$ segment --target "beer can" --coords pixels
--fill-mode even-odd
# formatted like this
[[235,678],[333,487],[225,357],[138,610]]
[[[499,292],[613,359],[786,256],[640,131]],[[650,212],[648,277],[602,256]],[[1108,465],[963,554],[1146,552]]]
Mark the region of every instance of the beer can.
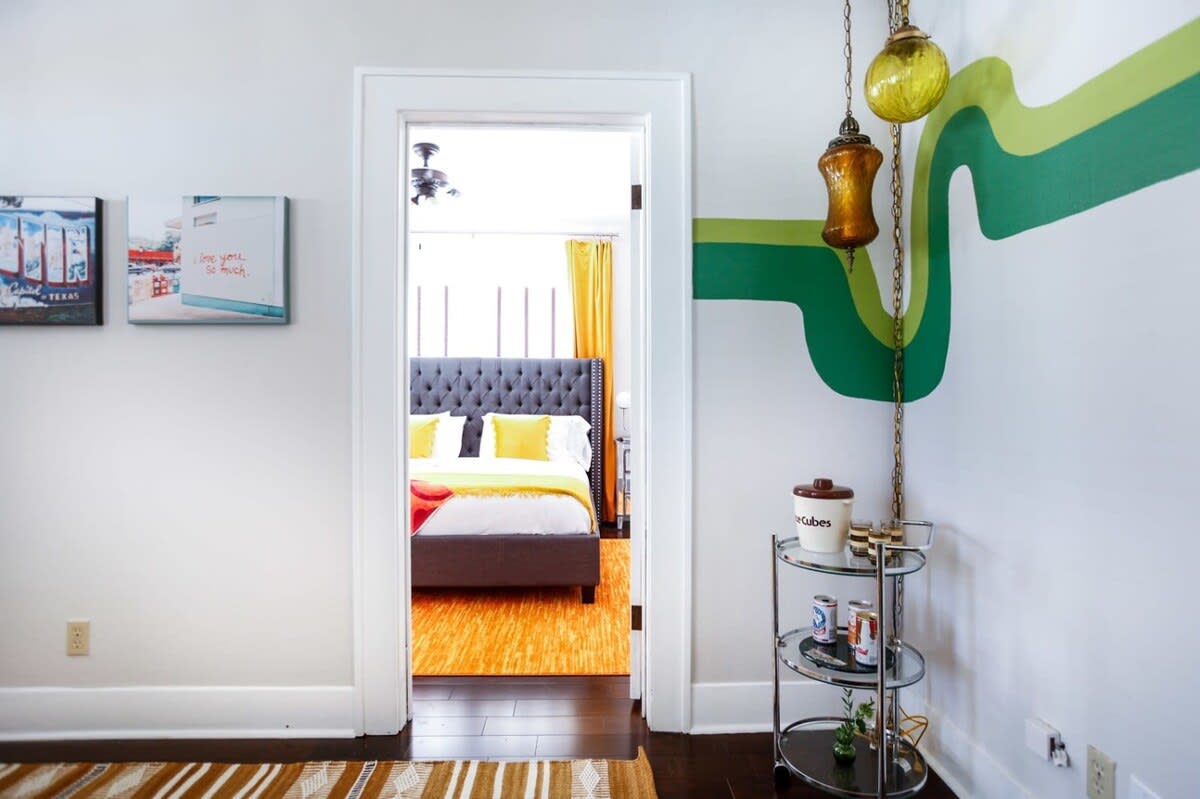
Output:
[[858,664],[868,666],[877,666],[879,657],[880,623],[878,612],[873,611],[860,612],[858,617],[859,621],[857,628],[857,641],[855,647],[855,659]]
[[873,604],[868,600],[850,600],[847,604],[847,628],[848,644],[852,651],[856,645],[857,641],[857,627],[860,613],[872,610]]
[[812,636],[817,643],[835,643],[837,639],[837,599],[831,595],[814,595],[813,602],[813,613]]

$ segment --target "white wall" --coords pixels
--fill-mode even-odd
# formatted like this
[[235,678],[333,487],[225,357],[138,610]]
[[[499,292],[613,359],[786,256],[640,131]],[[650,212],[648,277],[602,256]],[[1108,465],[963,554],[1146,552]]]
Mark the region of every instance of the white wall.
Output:
[[[1083,797],[1086,748],[1091,743],[1117,760],[1118,799],[1129,797],[1129,776],[1136,775],[1163,798],[1200,796],[1200,773],[1189,738],[1200,689],[1198,627],[1187,615],[1194,602],[1189,552],[1195,476],[1200,472],[1200,431],[1194,406],[1199,387],[1193,308],[1200,283],[1185,232],[1193,227],[1200,174],[1193,172],[1009,239],[988,240],[980,234],[970,179],[964,169],[953,178],[951,193],[952,323],[946,376],[932,395],[913,404],[907,414],[909,515],[940,520],[943,532],[926,575],[910,582],[907,638],[926,645],[931,672],[912,697],[922,697],[933,722],[927,744],[948,776],[975,797]],[[941,22],[961,26],[964,41],[951,55],[955,65],[995,54],[1011,62],[1019,96],[1028,106],[1048,103],[1195,17],[1195,3],[1163,1],[1096,14],[1066,0],[1040,5],[1043,15],[1027,14],[1018,2],[969,7],[946,3]],[[1023,720],[1038,716],[1062,730],[1074,767],[1058,770],[1023,749]]]
[[[889,445],[891,429],[888,405],[843,397],[824,386],[808,359],[801,311],[791,303],[698,302],[695,319],[696,374],[695,492],[697,496],[694,585],[694,728],[704,732],[768,730],[771,720],[772,617],[770,536],[793,537],[792,488],[823,474],[855,489],[854,518],[882,519],[890,508]],[[779,574],[781,627],[785,630],[810,624],[812,595],[829,592],[843,600],[871,597],[870,581],[825,577],[785,566]],[[840,691],[800,679],[784,707],[786,719],[838,713]]]
[[[692,71],[695,77],[696,215],[815,219],[823,213],[824,194],[813,165],[840,120],[840,10],[771,0],[736,4],[615,0],[600,7],[535,0],[504,5],[462,1],[437,4],[372,0],[69,3],[60,1],[0,5],[10,79],[0,84],[0,106],[21,111],[0,121],[0,169],[7,193],[94,194],[106,198],[106,325],[99,329],[7,329],[0,340],[0,412],[9,420],[0,457],[0,642],[0,735],[45,728],[116,731],[213,726],[153,692],[89,693],[99,710],[87,719],[45,699],[32,686],[208,686],[225,698],[230,687],[294,687],[293,716],[271,712],[274,693],[239,694],[241,706],[264,707],[227,722],[238,729],[349,728],[350,710],[336,690],[351,685],[349,291],[352,70],[356,66]],[[714,709],[697,708],[696,717],[717,724],[762,723],[767,707],[719,709],[720,699],[761,690],[770,675],[767,536],[790,525],[790,486],[824,472],[856,487],[873,514],[886,508],[885,407],[839,400],[812,373],[795,308],[767,312],[752,304],[696,304],[695,678]],[[124,324],[123,205],[126,194],[282,194],[291,197],[293,324],[281,327],[135,327]],[[64,657],[64,621],[75,616],[93,620],[92,656]],[[857,26],[863,41],[882,41],[883,9]],[[745,419],[754,438],[727,439]]]

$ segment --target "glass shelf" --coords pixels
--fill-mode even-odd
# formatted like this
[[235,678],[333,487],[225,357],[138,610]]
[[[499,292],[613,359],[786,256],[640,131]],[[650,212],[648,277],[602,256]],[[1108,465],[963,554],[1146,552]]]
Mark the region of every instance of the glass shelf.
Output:
[[[812,636],[812,627],[807,627],[788,631],[780,636],[777,646],[779,660],[794,672],[825,683],[841,687],[871,689],[877,686],[878,675],[874,670],[867,672],[852,672],[830,667],[824,667],[800,653],[800,643]],[[922,679],[925,673],[925,661],[920,652],[912,646],[897,641],[888,647],[891,664],[884,670],[885,689],[901,688],[914,684]],[[839,628],[839,633],[844,636],[846,628]]]
[[[798,645],[800,654],[815,665],[844,673],[876,675],[877,666],[869,666],[858,663],[850,646],[847,634],[839,630],[836,641],[832,643],[817,642],[811,635],[800,639]],[[887,666],[891,667],[894,660],[893,650],[886,650]]]
[[[784,763],[790,771],[804,781],[829,793],[843,797],[878,797],[877,782],[878,754],[862,736],[856,736],[854,743],[857,754],[855,761],[848,765],[837,764],[832,754],[833,732],[841,723],[841,719],[834,717],[816,717],[795,722],[784,729],[779,738],[779,747]],[[886,793],[890,799],[902,799],[913,796],[924,787],[929,773],[924,758],[906,741],[900,741],[894,760],[887,772]]]
[[[777,541],[776,554],[780,561],[809,570],[830,574],[869,577],[875,577],[876,565],[868,557],[852,555],[848,546],[836,553],[820,553],[804,549],[800,546],[798,536]],[[923,552],[914,550],[893,551],[886,565],[885,576],[894,576],[912,574],[925,566],[926,558]]]

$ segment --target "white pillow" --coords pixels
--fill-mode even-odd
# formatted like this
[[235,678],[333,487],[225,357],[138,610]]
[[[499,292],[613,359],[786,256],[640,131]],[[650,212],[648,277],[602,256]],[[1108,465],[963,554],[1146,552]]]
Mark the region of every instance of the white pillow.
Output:
[[[591,428],[586,420],[578,416],[549,415],[550,421],[547,444],[547,456],[550,461],[567,460],[576,463],[587,472],[591,469],[592,449],[587,435]],[[528,418],[542,416],[548,414],[501,414],[489,413],[482,417],[483,425],[479,456],[485,458],[495,458],[495,429],[492,421],[493,417],[516,418]]]
[[410,420],[427,420],[435,417],[439,420],[435,430],[433,448],[430,457],[435,459],[458,458],[461,452],[463,432],[466,420],[466,416],[453,416],[447,411],[436,414],[410,414]]
[[563,435],[565,455],[574,460],[586,471],[590,471],[593,453],[592,447],[588,436],[591,426],[586,420],[579,416],[551,416],[551,441],[555,436],[555,429],[566,429]]

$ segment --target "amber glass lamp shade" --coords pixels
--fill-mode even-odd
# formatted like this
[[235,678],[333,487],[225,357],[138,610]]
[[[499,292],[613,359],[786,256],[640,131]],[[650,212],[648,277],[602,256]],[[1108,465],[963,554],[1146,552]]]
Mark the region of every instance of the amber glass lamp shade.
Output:
[[843,249],[865,246],[877,237],[879,228],[874,217],[872,205],[872,187],[877,172],[882,162],[882,153],[871,144],[869,137],[859,134],[857,122],[850,116],[842,124],[840,136],[831,141],[828,148],[818,160],[818,168],[826,183],[828,194],[828,212],[821,238],[831,247]]
[[874,58],[867,71],[865,81],[865,95],[868,106],[880,118],[893,123],[911,122],[928,114],[938,104],[945,93],[949,80],[950,72],[945,53],[916,26],[904,25],[889,37],[883,50]]

